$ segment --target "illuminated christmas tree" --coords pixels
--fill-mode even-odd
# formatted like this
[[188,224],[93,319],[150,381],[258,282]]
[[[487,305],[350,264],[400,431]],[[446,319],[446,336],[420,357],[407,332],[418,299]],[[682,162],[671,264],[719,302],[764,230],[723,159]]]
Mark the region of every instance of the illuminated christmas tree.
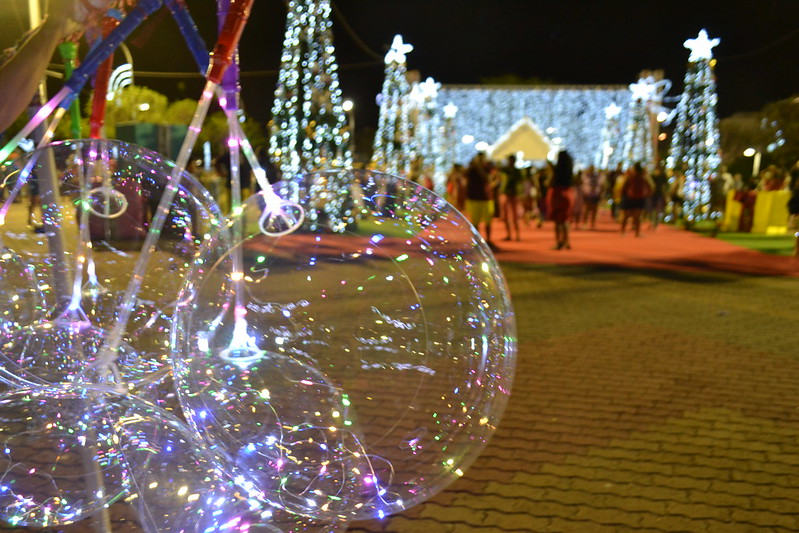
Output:
[[338,77],[330,16],[330,0],[291,0],[288,4],[288,12],[281,66],[273,105],[270,129],[270,155],[286,176],[309,170],[345,167],[351,165],[350,140]]
[[403,42],[401,35],[396,35],[390,49],[385,58],[385,75],[382,91],[378,97],[380,107],[377,130],[375,135],[372,160],[372,164],[376,169],[395,175],[408,176],[413,156],[411,144],[410,101],[410,85],[406,77],[406,54],[413,50],[412,46]]
[[437,97],[440,84],[429,77],[423,82],[414,84],[411,90],[413,136],[411,142],[411,149],[414,157],[418,164],[421,175],[432,180],[435,191],[444,193],[446,179],[444,138],[441,111],[439,107]]
[[629,121],[624,140],[623,156],[621,160],[624,168],[628,168],[639,162],[646,168],[650,168],[653,161],[651,124],[649,118],[649,103],[654,92],[653,81],[643,75],[636,84],[630,84],[631,97],[629,111]]
[[671,88],[671,82],[662,78],[662,71],[643,71],[639,77],[638,82],[629,86],[631,94],[629,113],[630,118],[626,132],[622,157],[618,160],[627,168],[638,162],[651,171],[657,165],[657,138],[660,129],[659,122],[668,120],[669,112],[662,105],[664,95]]
[[707,33],[703,28],[696,39],[685,40],[684,46],[691,51],[685,79],[685,87],[677,107],[677,121],[667,162],[669,169],[682,169],[685,174],[684,200],[683,211],[685,217],[690,221],[708,218],[711,214],[709,210],[710,198],[710,180],[716,176],[720,162],[718,120],[716,111],[717,99],[715,80],[713,72],[715,61],[712,56],[712,48],[719,44],[719,39],[708,39]]
[[604,169],[615,168],[618,162],[622,162],[621,155],[622,150],[619,145],[620,131],[619,117],[621,109],[616,103],[612,103],[605,108],[605,124],[603,128],[601,136],[600,149],[597,153],[595,164],[597,168]]

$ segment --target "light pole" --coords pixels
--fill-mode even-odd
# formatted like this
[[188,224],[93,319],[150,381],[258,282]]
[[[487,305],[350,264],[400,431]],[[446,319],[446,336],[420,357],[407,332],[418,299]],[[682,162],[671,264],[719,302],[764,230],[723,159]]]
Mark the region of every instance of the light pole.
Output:
[[[39,0],[28,0],[28,4],[29,24],[31,29],[37,28],[42,23],[42,15]],[[43,77],[39,85],[39,98],[40,104],[44,104],[47,99],[46,86],[46,82]]]
[[355,154],[356,149],[355,136],[355,118],[353,110],[354,108],[354,103],[351,99],[347,99],[342,102],[342,110],[346,113],[347,117],[348,125],[348,131],[350,135],[350,153]]
[[754,179],[759,174],[761,163],[761,158],[762,154],[759,150],[750,147],[743,151],[743,155],[746,157],[753,157],[753,161],[752,176]]

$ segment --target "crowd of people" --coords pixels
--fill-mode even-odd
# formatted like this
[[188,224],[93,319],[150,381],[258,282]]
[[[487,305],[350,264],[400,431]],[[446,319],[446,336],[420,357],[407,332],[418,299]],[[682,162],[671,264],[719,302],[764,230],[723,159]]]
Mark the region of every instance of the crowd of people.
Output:
[[[554,249],[571,250],[569,235],[570,229],[596,230],[598,212],[603,208],[608,208],[622,236],[629,232],[640,238],[644,224],[654,231],[662,221],[678,221],[684,217],[686,176],[680,169],[666,169],[662,163],[651,171],[638,162],[625,169],[621,164],[611,169],[600,169],[591,165],[578,169],[567,151],[560,151],[555,163],[548,161],[542,166],[519,167],[515,155],[510,155],[502,162],[492,161],[481,151],[465,166],[454,164],[447,177],[446,191],[449,202],[467,215],[470,221],[481,233],[493,251],[499,249],[492,231],[492,220],[500,219],[499,232],[504,228],[504,241],[520,240],[520,224],[536,224],[539,228],[546,222],[553,222],[555,235]],[[715,219],[720,219],[724,211],[729,192],[734,191],[736,200],[741,201],[746,219],[748,196],[751,191],[789,189],[793,192],[788,208],[799,229],[799,165],[792,172],[782,172],[772,165],[748,184],[739,175],[733,176],[723,166],[710,184],[710,209]]]

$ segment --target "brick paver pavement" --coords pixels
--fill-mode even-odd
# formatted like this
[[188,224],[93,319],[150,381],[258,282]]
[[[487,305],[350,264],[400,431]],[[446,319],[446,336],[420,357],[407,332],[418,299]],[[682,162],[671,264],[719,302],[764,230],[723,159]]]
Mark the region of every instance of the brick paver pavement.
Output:
[[620,236],[606,220],[598,232],[574,232],[571,251],[551,251],[551,228],[525,230],[522,243],[503,243],[499,253],[515,304],[519,336],[518,366],[514,390],[503,419],[492,441],[463,477],[431,500],[388,519],[351,524],[350,532],[487,532],[786,532],[799,530],[799,367],[795,321],[799,308],[799,287],[794,277],[799,260],[759,255],[718,241],[664,226],[639,238]]

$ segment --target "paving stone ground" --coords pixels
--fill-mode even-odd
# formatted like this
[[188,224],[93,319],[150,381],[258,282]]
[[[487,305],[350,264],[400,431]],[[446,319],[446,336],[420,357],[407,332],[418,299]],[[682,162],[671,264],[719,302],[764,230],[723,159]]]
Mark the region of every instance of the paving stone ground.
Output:
[[[556,252],[543,247],[551,238],[551,229],[527,230],[517,247],[527,247],[526,258],[535,255],[551,262],[513,262],[511,250],[499,253],[516,309],[519,344],[515,388],[496,435],[462,478],[430,500],[389,519],[351,524],[349,531],[410,533],[589,532],[786,532],[799,530],[799,364],[795,323],[799,310],[799,292],[792,258],[754,257],[750,253],[698,235],[663,227],[639,239],[619,236],[607,220],[601,232],[578,234],[593,246],[579,261]],[[659,261],[652,250],[658,242],[670,244],[662,256],[692,258],[691,262]],[[607,257],[589,256],[604,248]],[[786,274],[774,276],[775,263]],[[636,257],[635,246],[647,250]]]

